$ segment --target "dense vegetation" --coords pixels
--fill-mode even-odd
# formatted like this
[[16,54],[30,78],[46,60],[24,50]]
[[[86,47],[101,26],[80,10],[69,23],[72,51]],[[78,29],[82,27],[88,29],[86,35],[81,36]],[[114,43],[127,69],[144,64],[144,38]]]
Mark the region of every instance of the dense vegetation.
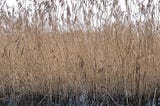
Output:
[[[1,105],[42,105],[59,105],[78,106],[113,105],[121,105],[136,106],[147,105],[149,106],[154,104],[158,105],[158,101],[160,93],[160,38],[158,12],[159,6],[150,1],[145,5],[139,1],[131,2],[139,7],[138,14],[138,18],[135,19],[136,13],[132,12],[131,3],[126,1],[126,5],[127,11],[124,12],[120,10],[119,2],[115,0],[111,2],[103,0],[96,2],[97,1],[90,0],[83,2],[81,0],[79,7],[73,3],[73,8],[69,8],[67,2],[59,1],[59,6],[64,6],[64,10],[66,10],[67,15],[63,17],[63,12],[60,22],[56,7],[58,6],[52,2],[44,2],[38,3],[34,0],[34,11],[30,12],[29,8],[24,8],[22,3],[19,1],[18,10],[7,8],[5,3],[1,2],[0,19],[0,100]],[[95,27],[91,17],[95,15],[92,10],[92,7],[99,8],[97,15],[97,26]],[[88,11],[88,13],[84,11],[83,13],[84,17],[83,20],[75,18],[79,16],[77,8]],[[106,14],[106,17],[100,16],[98,13],[102,14]],[[107,13],[108,5],[110,8],[110,13]],[[98,18],[98,17],[107,18],[102,20]],[[71,16],[75,13],[75,17]],[[104,8],[100,8],[101,5]]]

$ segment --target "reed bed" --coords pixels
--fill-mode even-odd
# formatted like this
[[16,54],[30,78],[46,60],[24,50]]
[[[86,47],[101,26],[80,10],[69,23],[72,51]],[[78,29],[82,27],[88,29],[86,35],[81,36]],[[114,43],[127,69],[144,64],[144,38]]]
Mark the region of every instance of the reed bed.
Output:
[[[160,82],[159,84],[160,76],[160,38],[158,30],[154,29],[158,26],[153,26],[153,21],[149,20],[143,22],[135,25],[131,23],[125,24],[119,20],[111,24],[107,23],[100,29],[89,29],[85,30],[81,29],[59,30],[57,23],[53,20],[51,26],[53,26],[49,31],[44,29],[43,24],[44,20],[39,19],[41,23],[36,24],[37,21],[31,23],[27,20],[30,18],[25,18],[26,15],[21,15],[15,20],[13,20],[13,16],[8,16],[4,14],[1,15],[0,36],[0,94],[2,103],[7,100],[15,105],[20,105],[21,102],[28,101],[32,102],[32,105],[45,105],[43,103],[48,97],[51,104],[56,103],[60,105],[82,105],[86,106],[91,105],[91,106],[98,105],[133,105],[147,105],[151,99],[151,104],[158,104],[158,100],[160,93]],[[34,104],[33,100],[37,100],[36,104]],[[72,102],[74,100],[80,102]],[[38,97],[38,99],[34,98]]]

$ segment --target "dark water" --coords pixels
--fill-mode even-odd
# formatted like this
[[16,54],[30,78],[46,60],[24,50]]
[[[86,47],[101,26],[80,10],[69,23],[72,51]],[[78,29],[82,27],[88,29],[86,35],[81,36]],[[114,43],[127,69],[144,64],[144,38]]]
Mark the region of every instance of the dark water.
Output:
[[160,106],[160,98],[157,98],[157,100],[149,99],[151,100],[143,100],[143,98],[139,99],[135,99],[138,97],[133,97],[128,99],[128,100],[123,96],[116,96],[113,98],[107,95],[92,95],[80,94],[82,95],[70,96],[66,97],[62,96],[59,95],[59,96],[52,97],[48,96],[37,95],[23,96],[19,97],[21,98],[9,96],[4,98],[0,99],[0,106],[129,106]]

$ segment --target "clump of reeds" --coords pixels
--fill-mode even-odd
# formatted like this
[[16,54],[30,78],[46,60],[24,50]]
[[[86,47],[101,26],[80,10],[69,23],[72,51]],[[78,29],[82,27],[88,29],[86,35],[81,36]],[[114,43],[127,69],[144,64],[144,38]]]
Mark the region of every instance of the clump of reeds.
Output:
[[[160,82],[159,84],[160,76],[160,40],[158,30],[156,30],[150,19],[136,25],[128,22],[128,24],[124,23],[119,20],[110,24],[106,22],[102,29],[86,30],[78,29],[60,30],[57,24],[59,24],[50,18],[51,23],[48,27],[42,13],[36,13],[31,23],[29,20],[29,16],[28,14],[29,10],[24,10],[26,14],[19,13],[19,17],[13,20],[14,16],[5,14],[0,16],[1,21],[0,26],[0,92],[2,99],[9,96],[13,97],[15,102],[27,95],[31,95],[31,99],[35,95],[43,95],[42,101],[38,101],[41,103],[48,96],[52,102],[54,97],[58,96],[61,103],[66,98],[72,98],[78,96],[80,97],[84,95],[84,101],[89,105],[86,99],[93,98],[96,104],[101,100],[106,105],[111,103],[118,104],[122,102],[121,98],[124,97],[124,102],[128,105],[131,103],[140,105],[147,101],[151,98],[155,101],[159,94]],[[51,29],[46,30],[46,26]],[[0,10],[3,14],[3,9]],[[103,97],[105,98],[98,98]]]

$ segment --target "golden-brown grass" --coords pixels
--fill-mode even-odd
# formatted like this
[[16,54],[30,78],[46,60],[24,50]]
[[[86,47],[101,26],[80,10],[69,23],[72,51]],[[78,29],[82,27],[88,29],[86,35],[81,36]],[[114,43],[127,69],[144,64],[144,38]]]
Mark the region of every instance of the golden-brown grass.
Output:
[[157,33],[153,33],[150,35],[146,35],[148,31],[143,32],[139,32],[139,36],[137,36],[137,32],[133,29],[132,31],[126,27],[118,25],[110,27],[106,27],[103,31],[91,32],[75,31],[63,33],[50,33],[37,31],[36,29],[31,29],[27,32],[23,33],[22,37],[20,32],[12,33],[9,35],[1,35],[0,38],[0,80],[0,90],[3,95],[10,93],[27,94],[33,93],[45,95],[57,95],[57,93],[63,94],[64,96],[70,93],[73,94],[77,94],[82,92],[86,90],[90,93],[99,94],[104,93],[108,93],[112,95],[116,94],[121,95],[132,96],[137,94],[144,95],[148,97],[154,93],[155,89],[159,89],[160,83],[159,84],[160,76],[159,78],[160,68],[160,39]]
[[145,96],[145,99],[149,99],[150,97],[159,95],[160,83],[159,84],[160,76],[160,39],[158,31],[153,31],[150,21],[141,24],[134,27],[130,24],[126,26],[118,22],[110,25],[106,24],[103,28],[103,30],[86,30],[88,31],[80,30],[72,30],[64,32],[60,32],[57,28],[53,28],[50,33],[42,29],[44,28],[36,27],[36,24],[29,26],[29,23],[22,21],[21,16],[14,23],[7,15],[5,19],[1,18],[9,26],[8,31],[1,23],[0,30],[0,89],[1,97],[5,97],[7,95],[25,95],[29,94],[46,95],[52,96],[57,95],[62,95],[65,97],[72,94],[77,95],[84,92],[84,91],[90,94],[100,95],[105,94],[111,97],[118,95],[125,95],[125,97],[131,97],[136,95],[141,96]]

